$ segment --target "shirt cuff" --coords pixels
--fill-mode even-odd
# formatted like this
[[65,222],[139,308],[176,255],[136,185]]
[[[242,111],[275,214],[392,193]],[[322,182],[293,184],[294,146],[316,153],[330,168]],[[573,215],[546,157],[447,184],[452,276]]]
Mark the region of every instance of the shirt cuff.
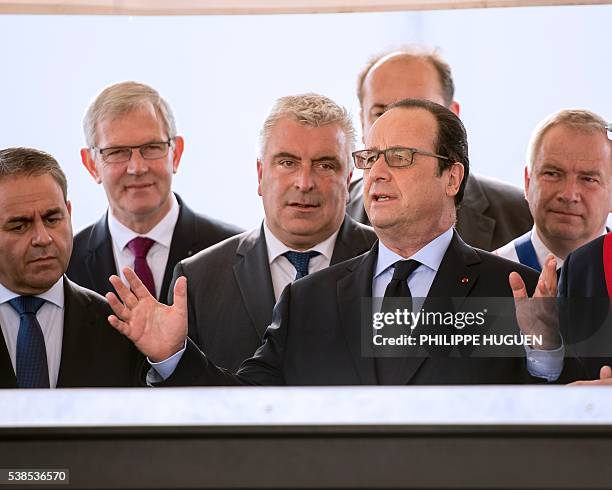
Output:
[[550,382],[556,381],[561,374],[564,364],[565,349],[563,343],[559,348],[551,350],[546,350],[534,349],[525,344],[527,368],[530,374],[535,377],[542,378]]
[[181,359],[186,349],[187,340],[185,340],[183,348],[168,358],[159,362],[152,362],[147,356],[147,360],[152,367],[147,374],[147,384],[164,381],[170,377],[173,373]]

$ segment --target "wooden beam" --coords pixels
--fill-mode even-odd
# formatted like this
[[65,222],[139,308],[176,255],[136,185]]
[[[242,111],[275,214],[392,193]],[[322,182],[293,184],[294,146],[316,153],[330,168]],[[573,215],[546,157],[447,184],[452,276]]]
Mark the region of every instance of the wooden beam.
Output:
[[283,14],[367,12],[454,9],[568,5],[593,5],[612,4],[611,0],[16,0],[8,1],[0,0],[0,14],[89,14],[112,15],[174,15]]

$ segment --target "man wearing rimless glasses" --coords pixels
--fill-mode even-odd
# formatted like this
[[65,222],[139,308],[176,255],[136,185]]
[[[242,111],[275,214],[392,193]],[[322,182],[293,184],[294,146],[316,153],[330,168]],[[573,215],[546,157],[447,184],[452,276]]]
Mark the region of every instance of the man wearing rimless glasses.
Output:
[[235,384],[284,385],[421,384],[490,384],[530,382],[535,377],[555,380],[563,367],[543,351],[559,348],[559,338],[551,334],[538,349],[528,350],[528,356],[511,358],[430,356],[370,357],[363,349],[361,324],[368,314],[362,303],[365,298],[444,298],[495,297],[554,296],[556,287],[554,263],[547,263],[539,282],[536,271],[466,245],[453,228],[457,206],[461,201],[469,168],[466,133],[462,123],[452,112],[440,105],[425,100],[407,99],[394,104],[373,125],[366,142],[367,149],[353,153],[355,165],[364,170],[365,204],[379,242],[368,253],[310,275],[286,287],[274,310],[272,322],[265,333],[263,345],[240,368],[235,375],[214,365],[187,336],[187,311],[186,278],[178,278],[174,290],[174,306],[157,304],[131,270],[125,270],[131,291],[115,277],[110,279],[119,294],[108,293],[107,298],[116,315],[109,318],[111,325],[130,338],[155,366],[149,372],[148,380],[165,386]]
[[107,87],[97,96],[88,109],[83,122],[87,147],[81,150],[82,162],[97,184],[103,184],[109,203],[109,210],[98,222],[86,228],[75,236],[73,253],[67,275],[78,284],[102,294],[112,290],[107,278],[127,266],[133,267],[151,293],[162,301],[166,300],[174,266],[181,260],[242,231],[238,228],[214,219],[194,213],[172,190],[172,178],[178,169],[184,146],[184,139],[177,134],[176,123],[170,106],[153,88],[137,82],[122,82]]

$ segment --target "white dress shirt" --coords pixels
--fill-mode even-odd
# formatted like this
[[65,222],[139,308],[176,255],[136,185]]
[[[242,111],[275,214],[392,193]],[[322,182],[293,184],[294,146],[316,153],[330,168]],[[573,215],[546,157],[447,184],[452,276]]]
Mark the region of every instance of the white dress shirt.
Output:
[[124,225],[113,215],[112,210],[108,211],[108,224],[112,242],[114,259],[117,270],[123,282],[127,284],[123,271],[125,267],[134,268],[134,256],[127,246],[130,241],[139,236],[150,238],[155,241],[148,253],[146,259],[154,279],[157,299],[166,300],[159,297],[167,263],[173,234],[179,215],[180,207],[175,196],[171,193],[171,208],[164,218],[147,233],[142,235],[135,232]]
[[[56,388],[61,358],[64,317],[64,286],[62,277],[47,291],[35,296],[46,300],[37,312],[36,317],[41,327],[45,343],[49,378],[49,387]],[[16,374],[16,356],[17,340],[20,323],[20,316],[8,302],[12,299],[20,295],[8,289],[0,283],[0,325],[13,367]]]
[[[266,242],[271,275],[274,291],[275,301],[278,301],[282,292],[286,286],[295,280],[296,272],[295,268],[291,263],[283,254],[289,251],[297,251],[288,247],[275,236],[264,221],[264,234]],[[307,250],[308,251],[316,251],[321,254],[311,258],[309,262],[308,274],[322,270],[330,265],[331,260],[336,240],[339,230],[322,242]]]

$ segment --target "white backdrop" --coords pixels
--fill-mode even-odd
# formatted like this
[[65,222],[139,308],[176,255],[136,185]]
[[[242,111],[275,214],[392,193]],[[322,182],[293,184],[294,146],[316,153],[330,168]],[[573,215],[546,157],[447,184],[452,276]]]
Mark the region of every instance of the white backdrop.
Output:
[[246,227],[257,226],[263,211],[256,192],[255,149],[260,125],[275,97],[309,91],[321,92],[350,108],[358,126],[358,105],[355,93],[355,75],[372,54],[401,43],[416,42],[437,45],[454,69],[458,100],[462,103],[464,121],[469,131],[473,169],[521,185],[524,150],[532,127],[544,116],[562,107],[585,107],[612,119],[609,85],[612,71],[607,33],[612,17],[612,6],[584,6],[393,13],[262,16],[142,17],[96,16],[0,16],[0,51],[3,59],[0,80],[0,147],[24,145],[43,149],[55,155],[68,173],[70,197],[74,206],[73,222],[76,230],[99,217],[107,205],[102,187],[95,184],[80,163],[79,150],[83,143],[81,119],[89,100],[107,84],[128,79],[143,81],[158,89],[174,108],[180,132],[186,137],[186,150],[174,186],[194,209]]

